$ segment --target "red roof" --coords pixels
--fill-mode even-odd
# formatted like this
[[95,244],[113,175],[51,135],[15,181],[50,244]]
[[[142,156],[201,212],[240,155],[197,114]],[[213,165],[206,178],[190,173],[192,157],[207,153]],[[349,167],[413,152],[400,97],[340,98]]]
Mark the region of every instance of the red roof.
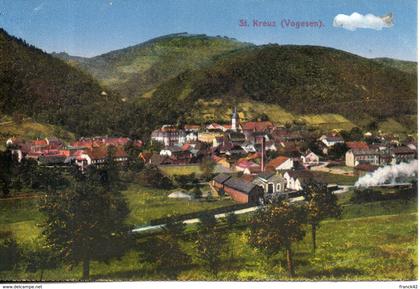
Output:
[[247,122],[241,123],[241,126],[243,130],[251,130],[260,131],[260,132],[274,128],[274,126],[272,122],[268,121],[263,121],[259,122]]
[[120,145],[124,145],[128,143],[129,139],[130,138],[125,138],[122,137],[118,138],[106,138],[102,141],[106,144]]
[[47,145],[47,141],[43,139],[41,140],[34,140],[33,139],[32,144],[36,146],[40,146]]
[[151,158],[153,154],[152,152],[142,152],[139,154],[139,158],[141,158],[145,163],[149,162],[149,161]]
[[[98,146],[100,147],[95,147],[88,151],[87,153],[91,159],[96,159],[94,160],[102,159],[106,158],[108,154],[108,147],[104,146]],[[115,149],[114,157],[116,158],[121,157],[127,157],[127,155],[122,146],[116,146]]]
[[185,151],[190,149],[191,147],[191,145],[189,144],[185,144],[181,146],[181,150]]
[[261,152],[258,152],[248,155],[247,159],[249,160],[261,158]]
[[249,167],[248,169],[251,174],[256,174],[261,172],[261,167],[259,166],[252,166],[254,167]]
[[196,130],[200,129],[200,125],[186,124],[184,127],[184,129],[189,130]]
[[286,162],[289,158],[284,156],[280,156],[272,160],[267,164],[267,168],[275,170],[276,168]]
[[346,142],[346,146],[350,149],[368,149],[369,147],[367,143],[362,141],[349,141],[351,142]]
[[259,166],[256,163],[248,161],[249,160],[242,160],[244,159],[240,160],[236,163],[236,167],[237,166],[244,169],[252,167]]

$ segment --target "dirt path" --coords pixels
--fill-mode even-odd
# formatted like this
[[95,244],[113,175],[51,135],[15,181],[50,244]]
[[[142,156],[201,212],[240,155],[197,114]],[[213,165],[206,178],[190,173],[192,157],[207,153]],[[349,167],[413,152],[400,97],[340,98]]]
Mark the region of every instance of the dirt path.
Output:
[[23,199],[34,199],[43,197],[45,195],[39,194],[35,194],[37,195],[25,195],[10,197],[6,197],[0,198],[0,201],[18,200]]

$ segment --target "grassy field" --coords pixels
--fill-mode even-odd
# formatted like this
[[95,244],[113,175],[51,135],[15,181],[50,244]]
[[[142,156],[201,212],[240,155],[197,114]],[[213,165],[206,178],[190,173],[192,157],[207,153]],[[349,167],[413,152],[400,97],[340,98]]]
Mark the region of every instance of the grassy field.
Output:
[[[318,250],[314,255],[311,250],[309,227],[304,240],[293,246],[297,276],[292,280],[413,280],[417,278],[417,200],[407,201],[393,200],[388,201],[359,204],[344,204],[342,218],[325,220],[317,231]],[[248,246],[246,229],[236,229],[228,235],[234,245],[232,261],[228,252],[224,257],[225,261],[217,280],[290,280],[285,270],[285,259],[282,253],[273,258],[273,264],[267,266],[259,253]],[[132,212],[129,222],[139,223],[164,215],[169,211],[178,213],[202,209],[216,205],[214,203],[201,203],[172,200],[168,201],[165,191],[151,190],[132,185],[123,193],[129,202]],[[92,278],[96,280],[164,280],[166,277],[155,271],[152,265],[140,260],[137,251],[130,251],[122,259],[113,261],[108,264],[96,262],[91,263]],[[5,201],[1,202],[0,219],[0,230],[4,230],[5,225],[16,234],[20,243],[28,242],[40,232],[34,225],[40,221],[41,217],[36,210],[36,202],[32,200],[22,200],[5,206]],[[71,269],[66,267],[46,271],[44,275],[46,280],[78,280],[81,275],[81,267],[77,266]],[[215,278],[208,275],[194,258],[194,263],[180,273],[177,280],[211,280]],[[0,272],[0,279],[35,280],[39,277],[39,273],[26,273],[21,267],[13,271]],[[194,256],[193,244],[187,240],[183,246],[188,253]]]
[[19,137],[30,139],[43,138],[50,136],[54,136],[59,137],[67,141],[75,139],[72,133],[66,131],[61,128],[51,125],[39,123],[29,118],[23,119],[21,123],[16,123],[11,117],[3,116],[0,120],[0,150],[4,145],[7,139],[14,136]]
[[417,119],[415,115],[408,115],[407,117],[406,115],[407,122],[404,124],[393,118],[388,118],[385,120],[379,123],[379,129],[385,132],[404,135],[404,134],[411,133],[416,133],[417,129]]
[[[349,130],[357,125],[339,114],[331,114],[303,115],[293,114],[278,105],[272,104],[266,104],[261,102],[251,101],[245,101],[237,104],[239,115],[241,121],[248,121],[256,118],[262,114],[266,114],[273,123],[280,125],[284,125],[285,123],[297,120],[303,121],[309,125],[322,129],[328,130],[335,129],[344,129]],[[198,123],[212,121],[230,122],[231,118],[232,108],[224,103],[221,99],[213,99],[208,101],[198,100],[196,104],[196,108],[193,110],[189,120]]]
[[[126,199],[130,209],[130,214],[127,223],[135,225],[141,225],[146,224],[153,219],[194,212],[226,206],[233,205],[234,201],[228,200],[201,201],[193,200],[171,199],[167,197],[170,193],[170,191],[146,188],[138,185],[132,184],[122,193]],[[40,229],[38,225],[42,222],[42,216],[38,209],[39,205],[39,199],[35,198],[30,199],[8,200],[0,200],[0,233],[10,231],[19,242],[25,243],[29,243],[39,235]]]
[[0,233],[8,232],[12,232],[13,235],[19,243],[29,243],[38,237],[41,229],[37,226],[42,222],[42,216],[38,209],[38,199],[34,198],[33,199],[5,200],[0,200]]
[[159,168],[162,172],[168,176],[179,175],[190,175],[194,173],[194,174],[198,175],[202,174],[202,172],[199,165],[176,165],[172,166],[170,165],[167,165],[163,166],[159,166]]
[[333,174],[326,172],[315,171],[311,171],[312,174],[316,177],[322,180],[327,183],[331,184],[346,185],[354,185],[354,183],[358,180],[358,176],[349,176],[345,175]]
[[204,201],[173,199],[167,197],[170,192],[165,190],[152,189],[141,187],[136,185],[132,185],[123,193],[127,200],[131,212],[128,221],[131,224],[144,224],[153,219],[164,217],[171,215],[176,215],[216,208],[219,207],[232,205],[235,203],[230,200]]

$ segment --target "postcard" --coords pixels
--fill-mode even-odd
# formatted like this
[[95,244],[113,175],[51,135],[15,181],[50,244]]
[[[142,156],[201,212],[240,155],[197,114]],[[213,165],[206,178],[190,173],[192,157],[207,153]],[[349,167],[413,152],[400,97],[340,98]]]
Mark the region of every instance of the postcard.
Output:
[[165,281],[162,286],[215,286],[239,286],[271,286],[288,285],[347,286],[366,284],[392,288],[418,288],[418,132],[417,1],[255,0],[226,1],[218,0],[137,0],[38,0],[24,1],[0,0],[0,279],[4,288],[39,288],[51,286],[144,286]]

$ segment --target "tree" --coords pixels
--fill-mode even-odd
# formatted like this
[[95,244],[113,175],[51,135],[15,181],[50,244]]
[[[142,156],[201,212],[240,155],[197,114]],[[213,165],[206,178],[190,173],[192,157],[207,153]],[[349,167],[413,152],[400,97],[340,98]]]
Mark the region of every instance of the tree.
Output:
[[151,165],[147,165],[139,174],[139,180],[142,185],[150,187],[164,189],[168,189],[172,187],[172,183],[170,179],[166,176],[162,174],[158,167]]
[[306,194],[307,205],[308,215],[308,222],[311,226],[312,238],[313,252],[317,251],[316,250],[316,229],[320,227],[320,222],[324,219],[329,217],[333,217],[337,218],[340,217],[342,211],[340,206],[337,203],[337,197],[330,191],[328,189],[326,185],[313,182],[306,186],[305,190]]
[[7,197],[10,193],[11,185],[12,181],[13,161],[11,150],[7,150],[3,152],[0,151],[0,188],[4,197]]
[[214,167],[215,169],[215,164],[211,159],[210,157],[207,157],[203,159],[200,164],[200,169],[202,172],[202,178],[207,179],[205,180],[210,180],[213,175]]
[[195,199],[199,199],[202,198],[202,192],[199,187],[197,184],[196,187],[195,185],[191,192]]
[[339,159],[343,158],[343,157],[348,150],[348,148],[345,143],[336,143],[331,149],[329,153],[330,156],[335,159]]
[[144,165],[144,162],[139,158],[139,154],[140,154],[142,150],[138,145],[137,147],[131,139],[124,147],[124,149],[128,156],[128,167],[131,171],[135,172],[139,172],[143,169]]
[[295,273],[292,258],[292,243],[302,240],[305,235],[304,225],[306,222],[306,212],[303,207],[299,207],[289,204],[286,202],[282,202],[277,204],[267,206],[260,209],[253,214],[251,221],[251,225],[249,233],[249,241],[250,245],[263,253],[270,258],[278,253],[282,250],[286,251],[287,264],[289,276],[293,277]]
[[222,264],[222,255],[226,248],[227,239],[225,235],[221,232],[217,230],[217,221],[213,214],[203,214],[200,218],[200,222],[197,229],[195,243],[195,247],[197,251],[197,257],[202,263],[207,271],[214,275],[216,278]]
[[121,257],[130,244],[128,234],[129,228],[124,222],[130,212],[123,197],[117,192],[111,192],[107,190],[107,186],[102,183],[100,174],[93,168],[89,168],[84,177],[73,181],[71,187],[61,192],[52,192],[45,197],[41,206],[41,210],[45,215],[42,234],[46,237],[47,245],[53,249],[64,262],[72,266],[83,263],[83,280],[88,280],[90,263],[93,260],[106,262],[115,257]]
[[163,227],[164,232],[158,235],[153,236],[145,240],[145,242],[140,246],[141,255],[140,260],[145,260],[155,265],[155,268],[171,279],[175,279],[183,267],[191,263],[191,257],[186,253],[182,249],[179,242],[183,237],[185,226],[182,222],[170,222]]

